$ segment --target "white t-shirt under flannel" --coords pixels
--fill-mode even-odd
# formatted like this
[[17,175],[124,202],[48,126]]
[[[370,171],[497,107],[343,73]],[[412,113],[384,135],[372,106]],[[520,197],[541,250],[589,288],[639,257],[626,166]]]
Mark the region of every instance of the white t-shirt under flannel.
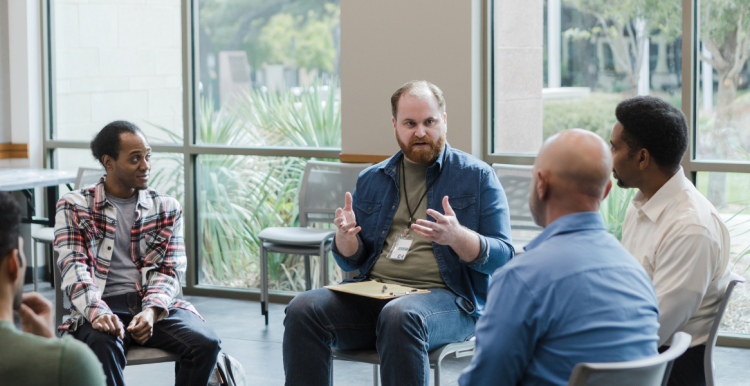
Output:
[[627,210],[623,228],[622,244],[643,266],[654,284],[659,304],[660,317],[659,346],[667,344],[675,332],[684,331],[692,336],[691,347],[707,342],[709,331],[730,278],[729,254],[730,238],[728,231],[712,204],[705,198],[685,176],[681,169],[648,200],[639,190],[635,195]]

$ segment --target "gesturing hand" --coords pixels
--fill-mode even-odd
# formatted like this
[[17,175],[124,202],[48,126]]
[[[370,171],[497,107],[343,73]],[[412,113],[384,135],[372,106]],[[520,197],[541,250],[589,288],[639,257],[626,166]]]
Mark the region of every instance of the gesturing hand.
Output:
[[138,344],[142,345],[148,341],[153,334],[153,325],[155,324],[156,314],[153,308],[146,308],[134,317],[127,328],[127,330],[131,333],[133,338]]
[[51,302],[34,292],[35,293],[27,293],[23,294],[22,303],[18,311],[23,332],[30,333],[39,336],[49,338],[55,337],[51,310],[52,306]]
[[463,234],[465,230],[459,223],[454,212],[449,203],[449,196],[445,196],[442,203],[446,215],[444,215],[430,208],[425,212],[437,220],[433,222],[421,219],[417,220],[415,224],[410,227],[416,232],[429,240],[441,245],[453,245]]
[[352,208],[352,196],[348,191],[345,196],[345,208],[338,208],[335,213],[334,223],[337,228],[337,237],[340,237],[349,239],[354,238],[357,233],[361,230],[361,227],[357,226],[355,214]]
[[356,235],[361,231],[361,227],[357,226],[355,214],[352,208],[352,195],[348,192],[346,192],[345,199],[345,208],[338,208],[335,213],[334,224],[337,228],[335,240],[336,246],[341,254],[346,257],[354,255],[358,248],[358,241]]
[[116,315],[112,314],[102,314],[95,319],[92,324],[92,327],[97,330],[111,334],[117,335],[123,340],[125,330],[123,324]]

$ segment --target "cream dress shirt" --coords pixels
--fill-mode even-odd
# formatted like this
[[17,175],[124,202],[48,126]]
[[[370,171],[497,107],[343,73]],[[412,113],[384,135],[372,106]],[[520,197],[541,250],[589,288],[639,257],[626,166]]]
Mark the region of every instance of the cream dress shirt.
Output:
[[691,347],[706,343],[714,316],[715,316],[731,275],[729,263],[730,236],[715,208],[695,187],[681,169],[648,200],[639,190],[635,195],[626,212],[622,236],[622,245],[642,264],[654,285],[659,304],[659,346],[668,343],[674,333],[681,330],[692,335]]

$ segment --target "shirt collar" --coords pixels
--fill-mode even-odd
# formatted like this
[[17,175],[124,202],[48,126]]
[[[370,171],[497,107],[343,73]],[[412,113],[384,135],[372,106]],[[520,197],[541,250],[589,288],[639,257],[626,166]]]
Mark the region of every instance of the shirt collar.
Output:
[[[107,203],[106,193],[104,189],[104,183],[106,180],[107,175],[102,176],[99,182],[95,187],[94,202],[95,203],[94,207],[97,212],[102,210]],[[139,196],[138,200],[138,204],[146,209],[150,209],[151,205],[146,193],[146,189],[142,189],[137,191]]]
[[682,167],[676,172],[649,200],[644,196],[640,190],[634,195],[632,202],[634,207],[645,214],[651,221],[656,222],[659,217],[669,203],[673,201],[674,197],[686,186],[691,183],[684,174]]
[[606,226],[600,212],[581,212],[566,215],[559,218],[547,226],[541,234],[524,247],[524,251],[529,251],[537,247],[548,239],[560,234],[570,233],[579,231],[590,230],[607,230]]

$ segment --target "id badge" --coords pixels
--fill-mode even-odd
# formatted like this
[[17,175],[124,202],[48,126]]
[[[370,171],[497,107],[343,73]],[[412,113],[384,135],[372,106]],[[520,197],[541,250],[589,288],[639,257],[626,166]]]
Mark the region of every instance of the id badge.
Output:
[[387,256],[385,256],[389,259],[394,260],[399,260],[403,261],[405,259],[407,252],[408,252],[413,241],[413,237],[409,235],[399,235],[396,239]]

